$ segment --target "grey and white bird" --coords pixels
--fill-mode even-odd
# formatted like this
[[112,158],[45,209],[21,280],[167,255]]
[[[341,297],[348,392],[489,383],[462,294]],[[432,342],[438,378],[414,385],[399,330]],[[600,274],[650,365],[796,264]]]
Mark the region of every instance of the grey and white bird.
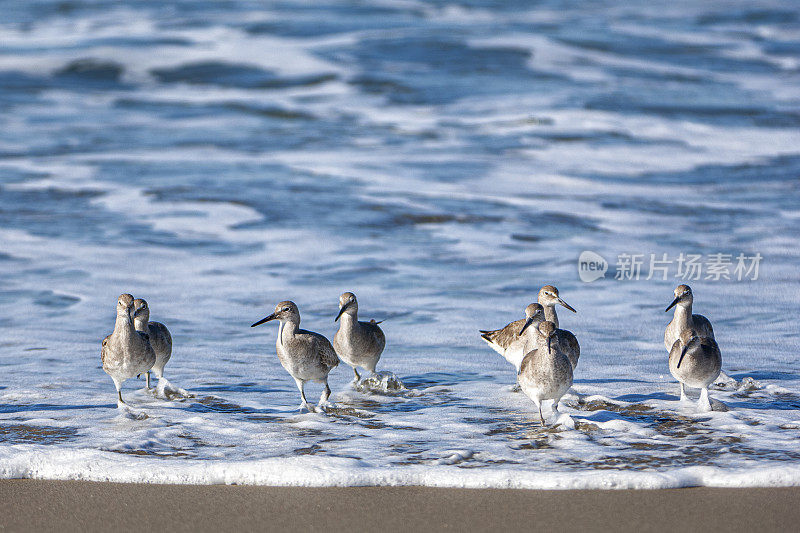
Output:
[[354,381],[359,382],[361,378],[356,368],[360,367],[375,375],[376,366],[385,347],[385,336],[378,324],[374,319],[368,322],[358,321],[358,303],[355,295],[350,292],[344,292],[339,299],[339,311],[334,320],[340,322],[340,326],[333,339],[333,346],[338,356],[347,364],[353,368],[355,377]]
[[339,364],[339,359],[331,344],[326,337],[317,333],[300,329],[300,316],[299,311],[295,303],[291,301],[283,301],[277,304],[273,313],[251,325],[253,327],[276,319],[280,322],[276,344],[277,355],[282,366],[294,379],[300,392],[302,401],[300,409],[306,408],[309,412],[315,412],[314,408],[308,404],[305,396],[304,387],[307,381],[323,383],[325,387],[318,405],[322,407],[326,406],[331,393],[327,380],[329,372]]
[[538,294],[538,303],[543,306],[545,320],[553,322],[556,328],[555,337],[562,351],[567,355],[573,368],[577,367],[578,362],[580,355],[580,346],[576,337],[572,332],[564,329],[559,329],[559,322],[555,307],[558,304],[577,314],[577,311],[560,298],[558,289],[554,286],[550,285],[545,285],[540,290]]
[[[164,366],[170,360],[172,349],[172,337],[167,327],[163,324],[159,322],[149,321],[149,307],[147,303],[144,299],[135,299],[133,303],[134,305],[134,325],[136,330],[148,335],[150,344],[156,355],[156,361],[151,370],[160,381],[163,377]],[[150,371],[148,371],[146,377],[146,385],[149,390],[150,387]]]
[[132,295],[126,293],[119,296],[116,308],[116,319],[114,331],[103,340],[101,346],[101,359],[103,370],[113,379],[118,395],[118,408],[126,404],[121,395],[121,385],[128,379],[150,370],[156,361],[156,355],[146,334],[136,331],[134,324],[134,300]]
[[542,413],[541,405],[544,400],[553,399],[553,413],[557,418],[559,401],[572,385],[573,381],[573,368],[567,356],[560,348],[555,335],[556,328],[554,323],[545,320],[538,327],[539,335],[536,349],[529,352],[523,359],[518,376],[518,381],[522,390],[536,405],[539,411],[542,426],[544,426],[544,419]]
[[699,411],[711,411],[712,408],[708,394],[708,386],[712,384],[720,374],[722,360],[720,351],[715,339],[702,336],[694,329],[684,329],[677,340],[673,344],[669,356],[669,365],[670,373],[680,382],[681,400],[685,402],[688,398],[685,392],[685,387],[700,388],[701,392],[698,404]]
[[666,327],[664,337],[664,343],[667,351],[671,352],[674,344],[684,330],[689,329],[694,331],[700,337],[715,339],[712,326],[710,322],[705,316],[697,314],[692,314],[693,296],[691,288],[687,285],[683,284],[677,287],[674,291],[674,299],[664,311],[667,312],[674,307],[674,312],[673,317]]
[[523,357],[537,346],[538,326],[544,319],[544,310],[541,304],[531,303],[525,308],[525,318],[514,321],[497,330],[480,330],[481,338],[494,350],[501,355],[519,371]]

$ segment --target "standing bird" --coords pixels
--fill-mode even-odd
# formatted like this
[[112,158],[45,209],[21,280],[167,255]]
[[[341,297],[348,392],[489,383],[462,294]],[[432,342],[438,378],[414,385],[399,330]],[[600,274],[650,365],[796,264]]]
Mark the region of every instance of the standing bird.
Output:
[[558,303],[574,313],[578,312],[559,297],[559,293],[557,288],[551,285],[546,285],[541,288],[538,294],[538,302],[544,307],[544,312],[545,320],[553,322],[556,328],[555,336],[561,350],[566,354],[569,359],[573,369],[577,366],[580,355],[580,347],[577,339],[573,333],[567,330],[559,329],[559,323],[557,314],[554,306]]
[[150,344],[146,334],[136,331],[134,326],[133,307],[134,298],[129,294],[123,294],[119,296],[116,309],[117,313],[114,331],[102,341],[101,352],[102,369],[113,379],[118,395],[118,407],[121,408],[125,403],[121,395],[121,387],[124,381],[145,372],[149,371],[156,361],[156,355]]
[[315,412],[314,408],[308,404],[304,391],[305,381],[312,381],[323,383],[325,388],[320,398],[319,406],[324,407],[331,393],[327,380],[329,372],[339,364],[339,360],[330,342],[323,336],[317,333],[299,329],[300,319],[299,311],[295,303],[291,301],[284,301],[277,304],[273,313],[250,326],[254,327],[269,321],[278,319],[280,323],[276,345],[277,354],[282,366],[295,380],[301,395],[302,402],[300,409],[306,408],[309,412]]
[[558,405],[562,396],[566,393],[573,383],[573,368],[567,356],[560,348],[556,340],[555,333],[556,329],[555,324],[549,321],[544,321],[539,326],[538,330],[540,334],[537,340],[537,348],[527,354],[522,361],[518,377],[519,384],[524,393],[535,403],[539,411],[542,426],[544,426],[541,404],[543,400],[552,399],[554,415],[558,416]]
[[374,319],[369,322],[358,321],[358,303],[355,295],[350,292],[344,292],[339,299],[339,311],[334,321],[341,319],[340,326],[333,339],[333,345],[338,356],[346,363],[352,367],[355,375],[354,382],[359,382],[361,378],[356,367],[361,367],[373,374],[385,346],[385,336],[378,324]]
[[720,373],[722,360],[720,350],[714,338],[700,336],[697,331],[690,329],[684,329],[671,348],[669,356],[669,368],[672,375],[680,382],[681,396],[681,401],[688,400],[685,390],[685,386],[702,389],[698,403],[699,410],[705,412],[713,410],[708,395],[708,386],[714,382]]
[[[149,321],[149,308],[147,302],[143,299],[135,299],[133,303],[134,307],[134,324],[137,331],[147,334],[151,345],[156,355],[156,361],[152,369],[158,379],[162,380],[164,367],[170,359],[172,350],[172,338],[170,333],[166,326],[162,323]],[[146,385],[149,390],[150,387],[150,372],[148,371],[146,377]]]
[[667,312],[674,307],[675,308],[673,318],[666,327],[664,337],[664,343],[668,352],[671,352],[674,344],[684,330],[689,329],[694,330],[699,337],[715,339],[712,326],[709,320],[704,316],[697,314],[692,314],[693,295],[691,289],[688,285],[682,284],[677,287],[674,291],[674,299],[664,311]]
[[481,336],[493,350],[500,354],[519,371],[522,360],[526,354],[537,347],[538,327],[544,319],[544,310],[541,304],[531,303],[525,308],[525,318],[514,321],[497,330],[480,330]]

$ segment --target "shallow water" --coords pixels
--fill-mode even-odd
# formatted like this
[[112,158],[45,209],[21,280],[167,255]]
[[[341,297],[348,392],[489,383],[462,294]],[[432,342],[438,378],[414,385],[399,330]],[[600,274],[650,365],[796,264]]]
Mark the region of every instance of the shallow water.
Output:
[[[169,2],[43,1],[6,2],[0,36],[0,476],[197,483],[378,484],[520,487],[655,487],[697,485],[786,485],[799,483],[800,379],[797,369],[797,273],[800,227],[800,10],[770,1],[679,2],[656,8],[649,2],[555,2],[526,3],[387,1],[362,3]],[[613,263],[621,253],[763,254],[758,280],[692,280],[696,311],[711,317],[730,380],[710,391],[719,411],[702,414],[678,401],[678,387],[669,374],[662,340],[666,308],[680,279],[618,280],[579,281],[576,258],[588,249]],[[299,394],[274,354],[276,326],[248,327],[287,297],[298,303],[305,327],[332,337],[339,293],[356,292],[363,319],[383,319],[388,345],[378,369],[395,373],[407,389],[384,394],[354,390],[345,364],[330,375],[335,407],[325,414],[298,413]],[[514,372],[476,333],[517,319],[544,283],[554,283],[579,314],[560,313],[561,323],[578,336],[583,351],[561,425],[541,428],[532,402],[512,389]],[[113,384],[100,368],[99,342],[113,327],[115,298],[123,291],[148,299],[153,319],[167,323],[176,342],[167,378],[195,396],[168,401],[153,397],[134,379],[122,391],[134,412],[116,411]],[[312,383],[308,400],[322,391]]]

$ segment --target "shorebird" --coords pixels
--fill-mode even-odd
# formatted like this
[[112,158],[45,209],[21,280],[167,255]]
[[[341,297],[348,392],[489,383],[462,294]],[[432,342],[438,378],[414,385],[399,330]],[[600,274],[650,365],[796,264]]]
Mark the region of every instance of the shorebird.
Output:
[[[136,330],[148,335],[150,344],[156,355],[156,360],[152,370],[160,381],[163,377],[163,373],[164,367],[171,357],[172,345],[172,340],[170,332],[164,324],[157,322],[149,322],[149,307],[147,303],[144,299],[135,299],[133,303],[134,307],[134,325]],[[149,390],[150,387],[150,370],[146,375],[146,385]]]
[[537,348],[529,352],[522,361],[518,377],[518,381],[522,390],[536,405],[539,411],[542,426],[544,426],[541,404],[543,400],[552,399],[554,415],[558,416],[558,405],[562,396],[566,393],[573,383],[573,368],[566,354],[560,349],[555,337],[556,325],[549,321],[544,321],[539,325],[538,330],[540,334],[537,340]]
[[709,320],[704,316],[697,314],[692,314],[693,295],[691,288],[687,285],[681,284],[674,291],[674,299],[664,311],[667,312],[674,307],[675,308],[673,318],[666,327],[664,337],[664,343],[668,352],[670,353],[675,342],[680,336],[683,330],[690,329],[695,331],[699,337],[715,339],[712,326]]
[[553,323],[557,329],[559,327],[559,323],[555,307],[558,303],[574,313],[577,311],[559,297],[559,292],[557,288],[551,285],[545,285],[540,290],[538,294],[538,303],[542,305],[544,309],[545,320]]
[[333,338],[333,346],[339,357],[353,369],[355,376],[355,382],[359,382],[361,378],[356,367],[361,367],[373,374],[385,346],[385,336],[378,324],[374,319],[369,322],[358,321],[358,303],[355,295],[350,292],[344,292],[339,299],[339,311],[334,320],[338,321],[341,317],[340,327]]
[[325,388],[320,398],[319,406],[324,408],[331,393],[327,380],[329,372],[339,364],[339,360],[330,342],[323,336],[317,333],[299,329],[300,319],[299,311],[295,303],[291,301],[283,301],[277,304],[273,313],[250,326],[254,327],[272,320],[279,320],[280,323],[276,343],[276,351],[282,366],[294,378],[300,393],[302,402],[300,409],[306,408],[310,412],[315,412],[314,408],[307,403],[304,391],[306,381],[314,381],[325,384]]
[[150,344],[146,334],[136,331],[133,321],[133,297],[129,294],[122,294],[118,299],[116,311],[117,313],[114,331],[102,341],[101,352],[102,369],[113,379],[118,395],[118,407],[122,407],[125,403],[121,394],[121,386],[125,380],[150,370],[156,361],[156,355]]
[[559,329],[559,323],[557,314],[555,308],[556,304],[560,304],[574,313],[578,312],[559,297],[559,293],[557,288],[551,285],[546,285],[541,288],[538,294],[538,302],[543,306],[545,320],[553,322],[556,328],[555,336],[561,350],[566,354],[569,359],[573,369],[577,366],[580,355],[580,347],[576,337],[570,331],[563,329]]
[[538,326],[544,319],[544,310],[541,304],[533,303],[527,306],[525,310],[525,318],[514,321],[497,330],[480,330],[481,336],[491,348],[501,355],[519,371],[523,357],[537,346]]
[[711,411],[712,409],[708,394],[708,386],[713,383],[720,374],[721,366],[721,355],[718,345],[713,338],[700,336],[694,329],[684,329],[671,348],[669,356],[669,368],[672,375],[680,382],[681,396],[681,401],[689,400],[684,390],[686,386],[701,389],[698,407],[700,411]]

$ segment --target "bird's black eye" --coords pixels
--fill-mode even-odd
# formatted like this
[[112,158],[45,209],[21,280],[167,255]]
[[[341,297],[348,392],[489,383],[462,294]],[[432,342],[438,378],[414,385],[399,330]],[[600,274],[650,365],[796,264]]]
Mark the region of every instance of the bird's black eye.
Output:
[[282,309],[282,312],[287,312],[290,310],[288,309],[290,308],[286,307]]

